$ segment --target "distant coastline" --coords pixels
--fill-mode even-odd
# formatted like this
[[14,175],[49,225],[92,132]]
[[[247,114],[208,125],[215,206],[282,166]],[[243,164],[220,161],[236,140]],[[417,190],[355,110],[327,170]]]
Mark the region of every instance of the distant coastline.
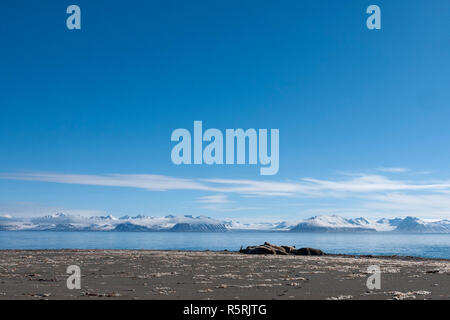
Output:
[[179,216],[170,215],[163,217],[154,217],[139,215],[134,217],[126,216],[118,218],[111,216],[96,216],[88,217],[58,213],[41,217],[17,218],[6,216],[0,217],[0,231],[18,231],[22,230],[35,231],[107,231],[130,232],[217,232],[240,231],[251,232],[255,231],[300,232],[321,232],[328,233],[332,232],[351,233],[377,232],[410,233],[438,233],[445,234],[450,233],[450,220],[425,221],[416,217],[394,218],[389,219],[385,218],[373,220],[362,217],[356,218],[346,218],[336,215],[328,216],[324,215],[293,222],[288,221],[243,223],[235,220],[220,220],[205,216],[199,216],[195,217],[191,215]]

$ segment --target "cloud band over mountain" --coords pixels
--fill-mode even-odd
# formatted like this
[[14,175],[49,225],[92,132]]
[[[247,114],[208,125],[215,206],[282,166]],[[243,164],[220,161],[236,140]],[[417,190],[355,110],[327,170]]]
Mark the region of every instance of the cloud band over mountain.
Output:
[[[197,202],[209,205],[209,209],[219,208],[223,211],[232,211],[232,208],[222,207],[231,203],[228,198],[228,194],[242,198],[260,197],[272,199],[274,209],[277,205],[277,199],[281,198],[318,199],[351,199],[361,201],[360,211],[366,213],[381,213],[390,212],[403,215],[414,214],[422,217],[445,218],[450,217],[450,182],[446,180],[432,181],[425,180],[415,181],[373,173],[360,173],[340,176],[339,178],[329,179],[304,178],[286,181],[214,178],[183,178],[163,175],[149,174],[76,174],[50,173],[1,173],[0,179],[58,183],[63,184],[111,187],[136,188],[157,192],[182,191],[195,191],[199,193]],[[342,212],[346,209],[331,206],[327,212]],[[397,172],[401,170],[386,170]],[[405,168],[402,172],[408,172]]]

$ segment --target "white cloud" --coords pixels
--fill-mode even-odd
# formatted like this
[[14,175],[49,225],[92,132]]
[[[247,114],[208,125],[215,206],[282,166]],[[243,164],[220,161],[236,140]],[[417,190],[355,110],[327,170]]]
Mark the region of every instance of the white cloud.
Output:
[[[235,208],[228,205],[230,201],[228,195],[234,194],[244,198],[254,197],[273,198],[272,210],[278,207],[277,202],[279,198],[290,198],[313,199],[316,203],[315,208],[320,209],[320,205],[324,200],[330,204],[330,211],[339,212],[346,210],[353,212],[363,211],[367,214],[376,215],[384,214],[388,216],[414,214],[423,217],[450,217],[450,181],[446,180],[434,181],[397,179],[377,174],[360,174],[346,175],[332,179],[322,179],[308,178],[286,181],[238,179],[203,179],[181,178],[161,175],[145,174],[116,174],[90,175],[47,173],[19,173],[17,174],[0,174],[0,179],[53,182],[57,183],[119,187],[139,188],[159,192],[175,190],[191,190],[211,193],[197,198],[196,202],[204,204],[201,208],[219,211],[239,211],[249,210],[253,207],[245,207],[243,198]],[[4,211],[0,214],[11,214]]]
[[148,174],[113,174],[97,175],[45,173],[21,173],[17,174],[0,174],[0,179],[53,182],[57,183],[87,185],[118,187],[125,187],[140,188],[155,191],[182,190],[211,190],[208,186],[190,179],[177,178],[168,176]]
[[440,218],[445,217],[450,218],[450,198],[448,195],[440,194],[416,194],[394,193],[389,193],[385,194],[366,195],[367,202],[363,205],[370,210],[375,210],[384,214],[394,214],[404,216],[406,215],[417,216],[425,218]]
[[[273,181],[238,179],[191,179],[149,174],[116,174],[94,175],[68,174],[20,173],[18,174],[0,174],[0,179],[50,182],[66,184],[92,185],[99,186],[140,188],[152,191],[191,190],[204,191],[218,193],[234,193],[245,196],[290,196],[341,197],[353,193],[391,192],[396,191],[419,191],[450,192],[450,181],[438,181],[421,183],[403,180],[396,180],[380,175],[367,174],[363,175],[348,177],[338,180],[329,180],[306,178],[296,181]],[[205,200],[224,200],[224,195],[205,197]]]
[[323,180],[307,178],[301,180],[311,183],[310,188],[313,190],[327,191],[342,192],[353,192],[357,193],[372,192],[394,191],[407,190],[411,191],[416,190],[448,190],[450,187],[449,181],[430,183],[420,183],[401,180],[395,180],[379,175],[362,175],[354,178],[343,180]]
[[220,204],[229,203],[230,201],[226,195],[222,194],[217,194],[213,195],[205,196],[197,198],[197,202],[203,203]]
[[106,212],[101,210],[75,209],[68,208],[62,207],[48,206],[36,203],[28,202],[16,202],[14,203],[0,203],[0,214],[4,216],[13,217],[27,217],[45,215],[59,213],[63,213],[75,215],[86,216],[93,216],[106,215]]
[[258,211],[267,210],[267,208],[259,207],[248,207],[242,206],[232,207],[220,205],[210,204],[208,205],[202,206],[199,208],[220,212],[244,212],[258,210]]
[[381,172],[390,173],[403,173],[408,172],[411,170],[407,168],[395,167],[383,167],[381,168],[376,169]]

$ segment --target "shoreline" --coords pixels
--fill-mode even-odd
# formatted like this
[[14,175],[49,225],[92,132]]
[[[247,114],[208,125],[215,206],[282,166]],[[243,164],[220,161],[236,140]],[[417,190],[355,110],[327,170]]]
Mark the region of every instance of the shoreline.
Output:
[[[234,250],[211,250],[207,249],[203,250],[177,249],[134,249],[136,248],[128,249],[115,249],[93,248],[88,249],[80,248],[60,248],[56,249],[52,248],[46,249],[0,249],[0,254],[2,251],[11,252],[53,252],[74,252],[97,251],[118,251],[156,252],[172,252],[209,253],[234,253],[242,255],[247,255]],[[325,253],[324,257],[358,258],[375,259],[390,259],[412,261],[435,261],[450,262],[450,258],[437,258],[429,257],[394,255],[385,255],[363,254],[328,253]]]
[[[106,299],[221,300],[265,300],[278,299],[289,300],[318,299],[323,300],[364,299],[450,299],[450,260],[406,257],[332,255],[315,256],[242,254],[238,252],[226,251],[135,250],[49,250],[0,250],[0,299]],[[81,289],[69,290],[65,284],[69,276],[66,272],[69,265],[79,266],[81,271]],[[372,275],[367,268],[374,265],[379,266],[381,274],[381,289],[372,289],[367,288],[367,279]]]

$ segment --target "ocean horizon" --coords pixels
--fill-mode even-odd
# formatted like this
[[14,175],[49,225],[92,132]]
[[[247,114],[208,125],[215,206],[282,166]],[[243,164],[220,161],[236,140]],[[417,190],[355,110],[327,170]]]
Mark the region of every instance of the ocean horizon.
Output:
[[242,247],[268,242],[280,245],[290,245],[299,247],[311,247],[320,249],[327,253],[334,254],[371,255],[390,256],[394,255],[403,256],[450,259],[450,237],[445,234],[403,234],[381,233],[305,233],[254,231],[231,231],[222,233],[208,232],[117,232],[113,231],[105,232],[79,231],[0,231],[0,250],[28,250],[77,249],[168,250],[186,250],[237,251]]

